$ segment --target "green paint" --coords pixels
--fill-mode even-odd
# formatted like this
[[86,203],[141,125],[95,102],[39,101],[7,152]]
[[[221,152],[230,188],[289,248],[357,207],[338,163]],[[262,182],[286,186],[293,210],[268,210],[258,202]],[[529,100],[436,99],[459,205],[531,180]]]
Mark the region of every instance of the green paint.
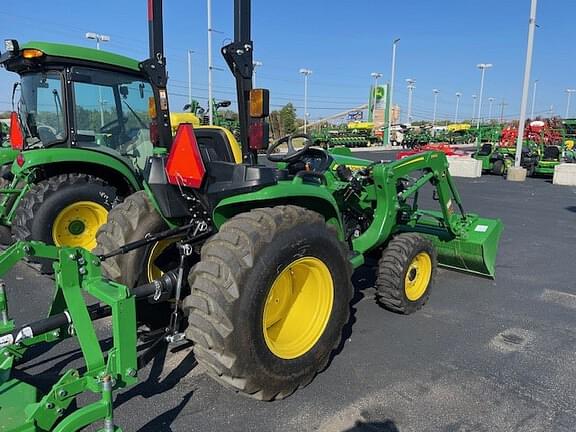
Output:
[[[0,411],[2,420],[0,427],[1,432],[45,431],[68,432],[77,431],[111,417],[113,408],[112,390],[135,384],[137,380],[136,329],[135,300],[126,287],[106,280],[102,276],[98,259],[85,250],[73,248],[58,248],[37,242],[17,242],[0,255],[0,276],[4,275],[21,260],[31,256],[55,260],[56,281],[56,292],[49,316],[66,311],[72,319],[73,336],[67,330],[69,326],[24,340],[20,345],[7,345],[0,349]],[[68,369],[45,394],[29,384],[11,377],[11,372],[28,347],[71,337],[75,338],[81,349],[85,365],[82,373],[75,369]],[[106,354],[102,351],[83,296],[88,295],[111,308],[113,345]],[[87,392],[99,394],[99,399],[73,411],[64,417],[65,412],[78,396]],[[108,387],[103,382],[108,380],[113,384]],[[9,329],[1,332],[0,336],[13,330]]]
[[12,167],[13,174],[17,175],[45,165],[63,163],[88,164],[105,167],[116,171],[124,177],[134,189],[141,189],[141,182],[134,171],[130,166],[129,160],[124,161],[118,156],[96,150],[95,151],[78,148],[42,148],[44,149],[28,150],[23,152],[24,162],[21,167],[15,162]]
[[20,49],[37,49],[43,52],[48,56],[59,57],[65,59],[72,59],[100,63],[104,65],[109,65],[127,69],[134,71],[140,71],[138,61],[128,57],[105,51],[96,49],[72,45],[34,41],[30,41],[23,45]]

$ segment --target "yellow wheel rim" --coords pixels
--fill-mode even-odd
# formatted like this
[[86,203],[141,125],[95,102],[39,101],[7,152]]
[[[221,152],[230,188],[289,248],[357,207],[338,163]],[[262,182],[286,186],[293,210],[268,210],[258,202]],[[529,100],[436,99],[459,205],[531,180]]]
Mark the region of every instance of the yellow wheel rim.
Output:
[[312,257],[304,257],[292,262],[276,278],[268,294],[264,308],[263,319],[263,329],[266,345],[274,355],[283,359],[293,359],[301,356],[308,352],[318,341],[324,332],[330,318],[333,304],[334,288],[332,276],[327,266],[320,259]]
[[428,252],[422,252],[416,255],[410,264],[406,273],[405,280],[405,293],[407,298],[411,301],[418,301],[426,291],[430,281],[432,272],[432,262]]
[[69,205],[60,212],[55,219],[52,228],[52,236],[55,246],[81,247],[90,250],[96,247],[96,233],[100,226],[107,222],[108,211],[105,207],[98,203],[90,201],[80,201]]
[[165,273],[157,264],[157,259],[171,246],[178,240],[172,239],[167,240],[162,240],[154,244],[146,261],[146,266],[147,282],[149,283],[160,278]]

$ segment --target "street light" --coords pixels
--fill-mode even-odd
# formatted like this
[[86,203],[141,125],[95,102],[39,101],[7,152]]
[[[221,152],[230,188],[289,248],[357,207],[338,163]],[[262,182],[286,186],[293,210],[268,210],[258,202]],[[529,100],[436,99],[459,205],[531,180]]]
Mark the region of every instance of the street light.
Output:
[[533,87],[532,101],[531,108],[531,120],[534,120],[535,108],[536,97],[537,85],[539,80],[537,78],[534,82]]
[[462,93],[461,92],[457,92],[455,93],[456,99],[456,107],[455,112],[454,123],[457,123],[458,121],[459,108],[460,100]]
[[374,83],[372,110],[371,115],[373,124],[375,125],[376,102],[377,94],[378,81],[381,77],[382,79],[383,74],[378,72],[372,72],[370,77],[374,78]]
[[[100,51],[100,42],[110,42],[110,36],[97,33],[93,32],[87,32],[84,36],[88,39],[96,41],[96,49]],[[102,128],[104,125],[104,102],[102,98],[102,93],[101,86],[98,86],[99,106],[101,126]]]
[[[481,81],[479,99],[478,108],[477,129],[479,129],[480,125],[482,110],[482,102],[483,96],[484,82],[485,74],[486,70],[493,67],[493,65],[488,63],[480,63],[482,64],[477,64],[477,69],[478,67],[481,71]],[[478,140],[480,139],[479,137]]]
[[569,115],[571,100],[572,93],[576,92],[576,89],[566,89],[567,97],[567,102],[566,109],[565,118],[569,118]]
[[406,79],[408,92],[408,101],[407,118],[407,122],[410,126],[411,125],[412,119],[412,104],[413,90],[415,89],[415,85],[414,85],[416,81],[413,79]]
[[437,89],[433,89],[434,99],[433,118],[433,124],[432,122],[433,130],[433,135],[434,133],[434,129],[436,121],[437,106],[437,102],[438,94],[441,92]]
[[192,55],[194,51],[190,49],[187,50],[188,62],[188,103],[191,107],[192,105]]
[[212,24],[212,0],[207,0],[207,31],[208,35],[207,39],[208,59],[207,57],[208,65],[208,111],[209,125],[213,125],[213,71],[212,42],[213,31]]
[[492,120],[492,113],[493,103],[495,100],[495,98],[494,97],[490,97],[488,98],[489,104],[489,112],[488,119],[490,123]]
[[84,35],[87,39],[96,40],[96,49],[100,51],[100,42],[108,42],[111,40],[110,36],[97,33],[93,32],[88,32]]
[[476,117],[476,105],[477,95],[472,95],[473,101],[473,112],[472,121],[473,123]]
[[389,88],[390,94],[389,104],[388,111],[388,135],[387,144],[390,145],[391,143],[391,132],[392,116],[393,98],[393,94],[395,82],[396,57],[397,43],[401,40],[398,38],[393,41],[392,60],[392,65],[390,89]]
[[313,71],[309,69],[303,68],[299,70],[300,74],[304,75],[304,133],[307,133],[307,126],[309,113],[308,112],[308,80],[310,75],[312,75]]
[[[534,41],[534,37],[536,26],[537,4],[537,0],[531,0],[531,4],[529,20],[529,27],[527,45],[525,67],[524,71],[523,86],[517,139],[516,144],[516,150],[514,168],[510,167],[507,178],[509,180],[518,180],[517,172],[521,171],[522,146],[523,146],[525,126],[527,106],[529,93],[530,77],[532,66],[532,62]],[[525,170],[524,175],[519,177],[525,177]]]
[[259,67],[263,66],[263,63],[260,61],[253,61],[253,84],[254,88],[257,88],[256,81],[257,83],[256,77],[257,79],[257,74],[256,69]]

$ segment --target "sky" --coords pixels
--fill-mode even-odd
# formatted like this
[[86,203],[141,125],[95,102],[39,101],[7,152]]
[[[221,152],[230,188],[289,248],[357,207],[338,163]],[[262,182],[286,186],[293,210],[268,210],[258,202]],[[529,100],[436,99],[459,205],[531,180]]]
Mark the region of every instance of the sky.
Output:
[[[526,47],[530,0],[413,0],[409,1],[369,0],[344,1],[340,0],[253,0],[253,35],[256,59],[264,64],[257,70],[257,85],[271,90],[271,103],[274,110],[291,101],[303,117],[304,79],[299,73],[300,67],[313,70],[309,83],[309,112],[312,119],[317,119],[367,103],[373,72],[383,73],[382,83],[390,81],[392,40],[399,37],[394,103],[399,105],[405,118],[408,94],[405,79],[416,79],[413,103],[413,120],[431,120],[433,110],[433,89],[438,89],[438,119],[453,119],[455,111],[456,92],[461,92],[460,118],[472,118],[473,94],[479,95],[480,71],[475,67],[479,63],[491,63],[495,66],[486,72],[482,117],[488,117],[488,97],[494,97],[493,116],[500,115],[500,102],[505,100],[504,118],[511,119],[519,116]],[[100,0],[93,2],[65,0],[27,0],[23,2],[4,2],[0,7],[0,39],[35,40],[94,46],[94,41],[84,39],[84,34],[89,31],[110,35],[111,41],[103,45],[104,49],[141,60],[147,57],[146,0]],[[538,81],[535,114],[565,115],[567,101],[566,88],[576,88],[576,58],[573,47],[576,0],[539,1],[532,79]],[[165,43],[170,77],[171,110],[179,110],[187,101],[187,50],[193,50],[193,96],[205,106],[207,99],[207,16],[205,0],[164,0]],[[234,82],[218,50],[233,36],[233,0],[213,0],[214,55],[216,70],[214,74],[215,98],[234,99]],[[10,109],[11,87],[17,76],[2,69],[0,73],[0,111]],[[569,114],[576,117],[576,99]]]

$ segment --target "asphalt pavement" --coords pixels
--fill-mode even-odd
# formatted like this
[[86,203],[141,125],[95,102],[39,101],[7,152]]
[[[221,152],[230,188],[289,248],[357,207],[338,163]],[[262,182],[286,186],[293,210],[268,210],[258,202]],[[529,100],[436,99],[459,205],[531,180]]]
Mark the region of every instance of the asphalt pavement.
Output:
[[[285,400],[269,403],[256,401],[230,392],[208,378],[195,363],[189,346],[168,353],[140,372],[140,383],[116,396],[115,422],[127,431],[243,431],[395,432],[576,431],[576,252],[576,188],[552,185],[547,178],[528,179],[523,183],[508,182],[499,177],[485,176],[480,179],[455,179],[467,211],[503,220],[505,227],[501,241],[494,281],[440,269],[428,304],[415,315],[401,316],[384,310],[374,302],[374,276],[372,270],[363,267],[353,275],[357,293],[354,303],[354,312],[343,348],[309,386]],[[14,317],[21,320],[37,317],[50,301],[51,279],[37,274],[27,265],[18,265],[6,280]],[[22,374],[36,376],[34,382],[46,387],[56,374],[79,362],[79,352],[71,340],[43,352],[33,353],[24,365]],[[389,152],[355,153],[375,160],[392,158]],[[104,321],[98,331],[104,336],[110,330]]]

